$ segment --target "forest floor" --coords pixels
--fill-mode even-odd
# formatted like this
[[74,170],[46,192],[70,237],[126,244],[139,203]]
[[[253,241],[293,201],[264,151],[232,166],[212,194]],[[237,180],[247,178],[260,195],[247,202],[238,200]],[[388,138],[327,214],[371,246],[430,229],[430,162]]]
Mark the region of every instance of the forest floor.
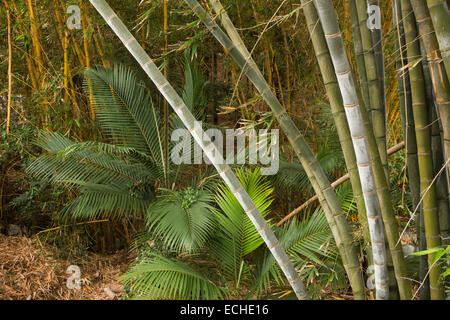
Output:
[[[0,300],[108,300],[121,299],[123,292],[123,288],[119,281],[119,277],[124,273],[131,259],[124,250],[106,256],[90,253],[75,262],[55,257],[49,245],[43,245],[35,238],[29,238],[22,236],[7,236],[0,234]],[[69,289],[67,285],[68,279],[74,274],[68,274],[67,270],[70,265],[76,265],[80,268],[81,289]]]

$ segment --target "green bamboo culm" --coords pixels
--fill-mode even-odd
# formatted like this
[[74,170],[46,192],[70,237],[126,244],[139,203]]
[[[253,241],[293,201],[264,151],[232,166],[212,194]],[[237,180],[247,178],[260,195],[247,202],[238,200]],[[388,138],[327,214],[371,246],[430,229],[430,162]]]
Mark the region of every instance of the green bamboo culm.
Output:
[[[398,223],[395,217],[395,213],[392,202],[388,179],[387,178],[379,156],[378,147],[371,123],[370,116],[363,103],[361,103],[360,108],[363,123],[365,127],[369,149],[373,167],[373,171],[384,224],[386,229],[386,235],[389,245],[388,263],[390,263],[390,257],[392,257],[392,262],[400,296],[401,299],[408,300],[412,298],[412,293],[404,256],[401,244],[399,240],[399,236]],[[357,66],[359,70],[365,71],[361,59],[357,59]],[[362,96],[359,101],[364,102],[365,100]],[[358,39],[355,36],[354,42]],[[351,21],[355,21],[354,17]]]
[[[185,0],[185,1],[222,45],[255,86],[271,109],[289,140],[311,182],[314,189],[320,200],[337,245],[340,251],[353,291],[355,299],[365,299],[364,290],[364,284],[360,267],[357,251],[354,245],[350,230],[341,206],[336,194],[323,170],[306,142],[298,129],[272,91],[259,70],[253,67],[257,65],[252,61],[251,56],[244,57],[242,53],[247,51],[238,50],[238,46],[242,48],[244,46],[233,42],[211,18],[197,1]],[[238,42],[243,43],[238,35]]]
[[[449,232],[450,224],[450,207],[448,193],[448,179],[446,170],[442,171],[444,165],[443,134],[443,129],[439,117],[437,116],[438,112],[436,105],[434,101],[432,81],[428,63],[425,58],[422,62],[424,72],[424,76],[429,119],[431,119],[432,129],[432,150],[433,160],[434,176],[437,177],[436,182],[436,187],[438,206],[440,231],[442,242],[442,244],[446,245],[450,244],[450,236]],[[423,41],[420,41],[421,55],[426,57],[426,51],[423,44]]]
[[[435,102],[437,105],[443,130],[443,140],[444,144],[445,164],[450,158],[450,108],[448,107],[450,104],[450,85],[443,65],[438,43],[430,17],[430,14],[426,5],[423,1],[410,1],[417,21],[418,22],[419,32],[425,48],[427,58],[435,96]],[[447,164],[447,176],[450,176],[450,166]],[[449,190],[449,196],[450,194],[450,184],[448,184]]]
[[[412,202],[412,212],[415,213],[413,217],[416,229],[419,251],[426,250],[425,233],[423,226],[423,214],[422,205],[420,199],[420,176],[418,164],[417,146],[414,123],[414,118],[412,104],[410,77],[408,68],[407,49],[403,23],[403,18],[401,0],[393,0],[392,4],[393,12],[393,26],[395,33],[396,41],[395,41],[397,57],[396,62],[396,67],[398,75],[398,87],[400,108],[403,132],[406,144],[406,164],[408,179],[408,184],[410,191]],[[429,284],[426,276],[428,265],[426,256],[419,256],[419,279],[425,282],[420,291],[420,299],[426,300],[429,295]]]
[[445,0],[427,0],[427,4],[434,28],[438,42],[441,54],[445,67],[446,73],[449,80],[450,78],[450,15],[449,11],[448,4]]
[[366,69],[365,65],[364,52],[362,45],[361,32],[360,32],[358,15],[356,5],[356,0],[348,0],[348,4],[352,27],[352,42],[354,49],[355,55],[356,65],[360,87],[361,92],[365,107],[370,105],[370,100]]
[[375,26],[375,28],[371,30],[375,59],[377,68],[377,72],[379,80],[379,84],[381,92],[382,100],[382,108],[384,112],[385,120],[385,130],[387,133],[386,108],[386,95],[385,72],[385,68],[383,46],[384,37],[383,36],[381,9],[380,5],[379,0],[367,0],[368,7],[368,13],[376,14],[375,18],[381,23]]
[[[384,69],[383,56],[381,47],[381,53],[375,50],[380,50],[380,45],[373,42],[373,34],[379,34],[375,38],[381,42],[381,31],[376,24],[371,31],[368,26],[369,22],[368,9],[367,1],[356,1],[356,5],[362,42],[362,48],[364,52],[364,58],[368,85],[370,105],[366,105],[371,115],[372,124],[378,147],[381,159],[387,179],[389,176],[387,153],[386,130],[386,116],[384,90],[384,82],[381,78],[381,75],[384,75]],[[376,19],[381,19],[380,13],[379,7],[374,14]]]
[[289,258],[280,244],[270,227],[261,215],[256,206],[243,187],[230,167],[225,165],[221,153],[210,139],[205,139],[205,134],[200,126],[196,126],[196,120],[183,101],[157,67],[152,60],[123,23],[107,3],[103,0],[89,0],[92,4],[123,43],[128,50],[134,57],[168,102],[205,153],[233,193],[267,245],[289,282],[298,299],[310,299],[306,289]]
[[310,33],[311,40],[318,62],[329,101],[343,153],[353,192],[358,211],[359,217],[363,231],[365,250],[368,256],[368,261],[369,265],[373,265],[372,248],[366,210],[356,159],[349,127],[346,119],[344,106],[338,83],[324,34],[321,24],[316,23],[319,18],[313,2],[308,0],[302,0],[301,2],[306,20],[307,26]]
[[389,299],[389,282],[386,259],[386,253],[384,239],[384,229],[382,220],[380,215],[380,211],[369,148],[360,108],[358,95],[355,87],[351,69],[345,49],[337,20],[332,2],[327,0],[323,1],[318,0],[316,3],[317,10],[332,60],[343,100],[346,116],[350,130],[357,160],[359,173],[364,196],[371,237],[375,272],[375,286],[377,299]]
[[[352,106],[357,106],[357,116],[350,119],[349,124],[352,132],[352,122],[358,124],[356,128],[365,133],[365,137],[370,154],[370,160],[367,162],[372,162],[373,175],[381,208],[383,222],[386,229],[386,234],[389,245],[389,250],[392,256],[393,265],[401,299],[409,300],[412,296],[411,288],[401,244],[399,238],[398,224],[395,218],[395,212],[392,205],[392,201],[390,192],[384,169],[381,162],[376,141],[370,121],[370,117],[363,103],[363,99],[359,97],[359,92],[354,87],[353,77],[350,77],[351,71],[343,42],[341,38],[337,21],[331,1],[321,1],[317,0],[317,5],[318,11],[324,15],[319,14],[327,39],[339,81],[342,81],[344,90],[352,86],[351,91],[346,91],[347,96],[354,95],[350,97],[347,105],[346,112]],[[358,148],[357,156],[362,149]],[[353,137],[361,137],[361,134]],[[328,30],[324,29],[327,24]],[[364,188],[364,182],[362,184]]]
[[420,177],[418,165],[417,146],[414,124],[414,117],[412,107],[411,89],[409,72],[407,67],[408,63],[405,37],[403,23],[403,18],[401,8],[401,0],[392,0],[393,18],[393,29],[395,33],[396,64],[398,83],[398,90],[402,128],[406,146],[406,159],[408,179],[408,185],[410,189],[413,210],[420,204]]
[[[423,209],[424,223],[427,247],[429,249],[441,246],[436,190],[436,185],[432,183],[434,176],[431,149],[431,130],[429,126],[428,114],[426,104],[426,93],[423,72],[421,64],[417,64],[414,68],[409,67],[413,100],[413,107],[419,158],[418,156],[421,185],[421,194],[423,198]],[[414,17],[418,23],[421,35],[428,54],[430,47],[427,39],[430,35],[425,33],[432,30],[431,24],[424,25],[428,19],[423,20],[427,15],[426,11],[428,10],[424,2],[412,0],[402,0],[402,6],[408,54],[409,60],[419,57],[421,54]],[[430,295],[431,299],[444,299],[444,294],[442,284],[440,283],[441,267],[437,264],[432,265],[434,254],[429,254],[428,259],[429,269]],[[433,74],[433,65],[436,64],[429,56],[428,60],[431,74]],[[414,15],[411,14],[411,5],[413,10]],[[436,91],[436,95],[440,94]]]
[[[358,73],[363,77],[361,80],[361,93],[363,96],[364,106],[370,107],[373,101],[378,107],[372,110],[368,118],[371,123],[365,125],[370,136],[377,131],[373,128],[374,118],[378,121],[377,127],[378,129],[377,134],[385,137],[377,138],[376,145],[379,153],[383,154],[386,146],[386,129],[384,81],[384,58],[382,53],[377,55],[375,51],[380,50],[379,45],[382,45],[381,18],[380,8],[377,2],[373,2],[372,6],[369,11],[368,4],[363,1],[348,0],[353,32],[353,42],[355,51]],[[391,252],[387,248],[386,255],[389,275],[390,299],[398,299],[398,289]],[[386,181],[389,182],[388,166],[386,157],[386,161],[382,160]],[[358,9],[363,12],[367,11],[367,14],[363,14],[362,22],[358,13]],[[377,181],[376,176],[377,171],[374,171],[375,181]],[[362,113],[365,114],[365,108],[362,108]],[[370,139],[369,141],[369,151],[371,148]],[[378,99],[374,98],[374,94],[379,97]],[[372,153],[377,154],[373,149]],[[380,44],[376,45],[377,40]],[[369,31],[369,23],[371,27]],[[378,158],[378,154],[374,157]]]

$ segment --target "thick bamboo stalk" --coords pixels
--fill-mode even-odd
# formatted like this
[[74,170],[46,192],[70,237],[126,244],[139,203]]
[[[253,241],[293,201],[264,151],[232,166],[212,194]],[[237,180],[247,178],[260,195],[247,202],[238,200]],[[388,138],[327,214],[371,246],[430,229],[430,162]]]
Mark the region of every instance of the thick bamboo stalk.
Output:
[[305,287],[303,284],[292,263],[269,226],[256,207],[254,203],[239,181],[234,173],[228,165],[221,164],[215,160],[222,158],[221,154],[213,142],[209,138],[205,143],[203,130],[195,125],[195,119],[181,98],[163,75],[158,68],[132,35],[114,12],[104,0],[90,0],[91,3],[102,16],[115,33],[151,79],[179,117],[216,168],[223,179],[230,188],[252,222],[255,226],[276,260],[292,287],[295,293],[299,299],[308,299],[309,297]]
[[368,223],[365,204],[356,159],[349,127],[345,115],[345,111],[339,86],[321,24],[316,23],[319,18],[313,2],[306,0],[302,0],[303,9],[310,34],[312,43],[316,54],[330,104],[337,131],[344,156],[344,158],[351,182],[352,188],[358,211],[361,224],[363,228],[363,232],[365,241],[365,246],[369,254],[369,265],[372,265],[372,250]]
[[332,2],[318,0],[316,3],[317,10],[324,32],[343,99],[345,111],[351,134],[356,156],[366,208],[372,244],[375,274],[376,299],[383,300],[389,298],[389,281],[386,260],[386,254],[382,219],[381,219],[376,187],[372,169],[372,165],[367,138],[361,115],[360,107],[351,69],[340,31]]
[[[433,160],[434,175],[437,176],[436,183],[436,187],[438,206],[440,232],[443,245],[448,245],[450,241],[449,236],[450,209],[448,193],[448,178],[445,170],[440,175],[439,173],[444,165],[444,156],[442,136],[442,126],[439,118],[437,115],[438,112],[437,107],[434,101],[433,88],[428,62],[424,59],[422,62],[424,74],[428,112],[429,119],[431,119],[431,126],[432,136],[431,140]],[[422,56],[426,56],[426,52],[422,41],[420,41],[420,47]],[[421,256],[421,258],[426,258],[425,256]],[[422,234],[423,227],[420,234]],[[424,248],[426,248],[426,242]]]
[[352,31],[353,45],[355,53],[356,65],[359,81],[361,93],[365,106],[370,106],[370,98],[367,77],[366,69],[365,65],[364,52],[362,45],[361,32],[359,26],[359,22],[357,10],[356,5],[356,0],[348,0],[349,11],[351,20],[352,27]]
[[434,28],[438,42],[441,54],[445,67],[447,78],[450,79],[450,15],[448,5],[445,0],[427,0],[427,3]]
[[[443,66],[438,44],[427,6],[423,3],[418,1],[411,1],[415,16],[418,23],[420,35],[423,41],[426,53],[435,95],[435,101],[438,107],[441,122],[443,130],[443,135],[445,158],[444,157],[445,163],[450,157],[450,108],[448,107],[450,104],[450,84]],[[450,178],[450,166],[447,166],[447,174]],[[450,183],[449,185],[449,195],[450,193]]]
[[[386,100],[385,67],[384,61],[383,42],[384,38],[383,37],[383,31],[382,27],[383,23],[381,15],[382,10],[380,5],[379,0],[368,0],[368,5],[374,5],[380,8],[380,14],[379,19],[381,23],[379,29],[378,27],[372,30],[372,40],[374,48],[374,52],[377,69],[377,74],[378,74],[380,90],[381,90],[382,102],[385,117],[385,119],[387,115],[386,106]],[[385,130],[387,133],[387,128]]]
[[[393,0],[393,18],[394,28],[396,32],[396,40],[397,62],[396,62],[398,77],[399,98],[403,133],[406,138],[407,146],[406,161],[409,186],[411,194],[413,211],[415,214],[414,218],[419,251],[426,250],[425,233],[423,226],[423,210],[420,198],[420,176],[418,164],[417,148],[417,144],[415,132],[410,79],[408,65],[406,41],[404,32],[401,0]],[[428,265],[426,256],[419,256],[419,279],[425,282],[429,280],[426,276]],[[420,299],[425,300],[429,299],[429,283],[425,283],[420,290]]]
[[[419,158],[418,156],[421,185],[421,191],[423,199],[423,211],[427,248],[430,249],[441,245],[439,231],[439,221],[436,192],[436,185],[432,183],[434,176],[431,149],[431,132],[426,105],[426,96],[422,65],[417,63],[415,67],[410,66],[409,69],[411,80],[411,86],[413,101],[413,107]],[[432,27],[427,22],[427,8],[424,2],[412,0],[413,1],[402,0],[402,8],[405,19],[404,23],[408,54],[409,61],[421,55],[419,42],[417,40],[417,33],[414,21],[414,17],[411,13],[411,4],[419,27],[425,47],[429,53],[430,46],[429,37],[424,30],[431,31]],[[432,266],[432,260],[435,254],[429,254],[428,257],[429,268],[430,292],[431,299],[444,299],[444,292],[440,280],[441,269],[439,265]],[[431,59],[429,63],[430,70],[433,75],[433,67],[436,63]]]
[[[370,121],[370,116],[362,103],[361,106],[361,113],[366,130],[369,148],[373,164],[373,170],[376,186],[377,186],[382,215],[386,230],[386,234],[389,245],[388,264],[391,256],[395,274],[400,292],[400,297],[407,300],[412,297],[410,285],[407,279],[407,272],[404,258],[401,246],[399,241],[398,224],[395,218],[395,213],[392,206],[391,195],[389,191],[389,183],[386,177],[384,168],[382,166],[376,141]],[[361,74],[365,74],[365,64],[363,59],[357,59],[357,64],[358,70],[362,70]],[[357,12],[355,0],[350,1],[351,14]],[[354,38],[355,46],[355,50],[357,49],[356,44],[360,39],[357,32]],[[352,22],[358,24],[357,19],[353,16]],[[367,101],[369,97],[361,98],[361,101]],[[360,29],[354,28],[354,32]],[[362,45],[363,44],[359,45],[361,51]],[[364,89],[362,93],[364,95]]]
[[[443,171],[436,180],[436,187],[438,207],[440,234],[442,240],[442,244],[446,245],[450,245],[450,210],[449,203],[446,171]],[[433,104],[429,105],[432,115],[432,148],[434,171],[434,176],[436,176],[444,165],[443,156],[443,152],[441,135],[439,127],[439,124],[433,100],[431,95],[430,102]]]
[[[439,175],[436,180],[436,187],[438,206],[440,232],[443,245],[448,245],[450,242],[450,209],[448,193],[448,178],[445,170],[440,175],[439,173],[444,165],[444,154],[442,140],[442,126],[440,120],[437,115],[438,111],[434,99],[432,81],[427,60],[421,62],[423,64],[427,103],[428,109],[428,114],[431,121],[432,129],[432,140],[431,138],[433,160],[434,174],[435,176]],[[421,40],[421,52],[423,56],[426,56],[425,49]]]
[[364,287],[357,253],[354,245],[349,227],[336,194],[323,170],[300,132],[281,104],[275,96],[266,81],[258,70],[253,68],[251,63],[247,63],[252,60],[251,56],[244,57],[241,52],[232,41],[211,18],[203,9],[197,1],[193,0],[184,0],[191,8],[202,20],[205,25],[222,45],[247,76],[249,80],[253,83],[272,110],[280,125],[290,142],[309,178],[315,191],[319,198],[339,249],[356,299],[364,299]]
[[415,209],[419,204],[420,200],[420,184],[417,153],[417,145],[414,124],[414,119],[412,107],[412,103],[410,79],[409,72],[407,67],[408,63],[406,45],[401,7],[401,0],[393,0],[392,8],[393,10],[393,24],[396,39],[395,46],[397,54],[396,65],[398,81],[398,91],[403,134],[405,138],[406,148],[406,158],[408,179],[408,183],[410,190],[413,208]]
[[[373,43],[372,38],[372,34],[377,32],[376,29],[372,31],[367,27],[368,15],[368,7],[366,1],[356,1],[356,5],[362,42],[362,47],[364,51],[364,57],[370,100],[370,106],[366,106],[370,112],[373,128],[381,159],[387,179],[389,177],[389,173],[387,161],[386,128],[386,121],[385,98],[383,93],[384,83],[382,87],[381,84],[380,73],[385,73],[378,69],[383,69],[383,61],[380,62],[381,67],[378,66],[374,49],[380,50],[379,46]],[[377,54],[383,60],[383,55]]]

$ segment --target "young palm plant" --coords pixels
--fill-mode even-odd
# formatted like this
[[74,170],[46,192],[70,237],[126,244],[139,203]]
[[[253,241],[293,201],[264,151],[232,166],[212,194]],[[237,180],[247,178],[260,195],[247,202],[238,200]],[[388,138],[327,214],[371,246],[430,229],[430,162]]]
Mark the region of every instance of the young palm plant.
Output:
[[[153,243],[171,244],[190,243],[190,226],[202,226],[205,236],[201,245],[195,247],[180,245],[171,246],[169,250],[160,250],[158,246],[141,247],[139,256],[136,262],[122,278],[123,282],[130,289],[130,299],[213,299],[246,298],[265,295],[276,289],[285,289],[285,283],[281,272],[269,250],[263,246],[264,241],[227,185],[223,183],[216,188],[215,201],[219,208],[211,207],[210,201],[212,196],[203,191],[196,196],[186,195],[179,199],[180,193],[172,191],[170,198],[175,197],[178,201],[168,201],[165,197],[160,199],[147,210],[147,220],[150,226],[154,225],[156,206],[158,212],[185,217],[184,211],[190,211],[191,224],[177,223],[174,233],[171,219],[159,219],[159,229],[150,228],[149,237]],[[330,266],[336,258],[335,248],[327,221],[320,211],[300,221],[294,221],[283,228],[275,230],[282,244],[293,258],[294,264],[300,268],[307,266],[316,270],[323,268],[322,272],[328,274],[333,273]],[[267,179],[260,175],[260,170],[239,169],[236,174],[239,180],[254,202],[263,217],[268,217],[273,199],[273,187]],[[203,213],[192,213],[200,209],[210,212],[210,223],[205,224]],[[302,278],[316,277],[316,272],[302,274]],[[263,264],[265,272],[258,271]],[[252,272],[256,267],[257,273]]]

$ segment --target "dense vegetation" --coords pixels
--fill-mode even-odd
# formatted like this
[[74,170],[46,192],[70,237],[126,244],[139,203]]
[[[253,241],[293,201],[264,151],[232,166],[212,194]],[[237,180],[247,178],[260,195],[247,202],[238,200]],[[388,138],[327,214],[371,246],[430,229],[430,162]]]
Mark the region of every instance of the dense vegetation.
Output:
[[[219,0],[67,1],[0,0],[0,116],[0,232],[10,235],[23,234],[71,259],[82,259],[89,251],[109,255],[121,249],[133,253],[134,260],[121,278],[128,299],[403,299],[443,299],[450,297],[450,206],[449,197],[450,119],[447,112],[450,101],[450,14],[447,0],[317,0],[313,1]],[[217,161],[217,137],[203,136],[203,130],[227,135],[231,128],[245,134],[254,129],[267,131],[264,142],[279,150],[278,172],[264,176],[265,163],[251,162],[251,138],[243,153],[232,154],[232,165]],[[179,145],[174,137],[186,127],[195,139],[188,144],[190,160],[203,150],[208,161],[175,164],[172,155]],[[199,130],[192,120],[203,121]]]

